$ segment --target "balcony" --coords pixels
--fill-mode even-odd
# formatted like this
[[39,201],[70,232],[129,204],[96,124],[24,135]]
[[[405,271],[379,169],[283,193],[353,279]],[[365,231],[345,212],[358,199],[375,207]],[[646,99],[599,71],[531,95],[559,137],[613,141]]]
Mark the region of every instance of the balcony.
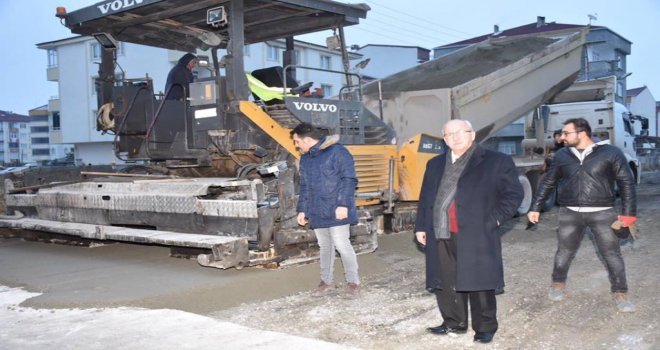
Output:
[[54,97],[48,100],[48,111],[52,112],[56,111],[60,111],[61,105],[60,100],[58,97]]
[[62,143],[62,134],[61,130],[57,130],[53,131],[50,131],[49,136],[51,144],[52,143]]
[[53,66],[55,67],[48,67],[47,70],[47,80],[50,81],[59,81],[59,67],[57,66]]
[[588,62],[587,66],[580,73],[578,80],[589,80],[596,79],[609,76],[615,76],[619,77],[625,74],[624,70],[618,67],[618,61],[616,60],[606,61],[594,61]]

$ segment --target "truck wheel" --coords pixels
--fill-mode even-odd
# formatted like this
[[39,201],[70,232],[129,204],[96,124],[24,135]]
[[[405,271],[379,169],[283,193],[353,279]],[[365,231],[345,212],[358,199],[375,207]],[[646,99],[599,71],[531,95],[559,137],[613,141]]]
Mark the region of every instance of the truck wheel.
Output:
[[525,215],[529,210],[531,206],[533,193],[532,187],[530,182],[526,175],[519,175],[518,179],[521,184],[523,188],[524,196],[522,201],[518,209],[518,215]]

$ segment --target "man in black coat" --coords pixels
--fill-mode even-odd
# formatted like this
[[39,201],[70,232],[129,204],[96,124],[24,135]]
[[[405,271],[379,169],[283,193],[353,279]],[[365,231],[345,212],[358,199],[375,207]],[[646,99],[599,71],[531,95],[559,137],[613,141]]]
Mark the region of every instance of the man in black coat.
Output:
[[[187,53],[181,57],[178,62],[170,71],[167,78],[165,90],[167,100],[180,100],[189,96],[189,84],[193,82],[194,78],[192,71],[197,64],[198,61],[196,55],[189,53]],[[184,97],[184,87],[186,93]],[[167,92],[171,89],[171,92]]]
[[497,330],[495,289],[504,287],[501,243],[498,227],[515,214],[523,198],[523,190],[512,158],[504,154],[486,149],[474,143],[475,133],[470,123],[465,120],[451,120],[444,127],[444,140],[450,150],[428,161],[423,182],[415,227],[416,240],[425,246],[426,260],[426,288],[434,293],[444,322],[439,326],[426,329],[433,334],[466,333],[468,325],[468,302],[471,310],[472,328],[475,332],[474,341],[489,343]]

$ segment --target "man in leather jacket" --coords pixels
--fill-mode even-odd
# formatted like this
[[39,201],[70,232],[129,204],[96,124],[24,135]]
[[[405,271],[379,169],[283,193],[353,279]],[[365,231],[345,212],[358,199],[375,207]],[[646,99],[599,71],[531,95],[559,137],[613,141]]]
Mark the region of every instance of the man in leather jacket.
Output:
[[[530,223],[538,223],[540,211],[550,193],[558,186],[559,219],[558,238],[558,248],[555,256],[551,287],[547,296],[553,301],[564,300],[567,275],[571,263],[576,254],[587,227],[591,230],[597,247],[605,262],[615,303],[620,312],[635,312],[635,305],[627,298],[627,285],[624,262],[620,250],[619,239],[611,229],[612,223],[619,219],[625,227],[632,225],[636,220],[636,201],[634,177],[623,153],[613,145],[593,143],[590,124],[583,118],[567,119],[562,130],[562,139],[566,146],[557,152],[548,170],[541,181],[528,216]],[[614,207],[616,196],[614,183],[618,186],[622,202],[622,215],[618,215]]]

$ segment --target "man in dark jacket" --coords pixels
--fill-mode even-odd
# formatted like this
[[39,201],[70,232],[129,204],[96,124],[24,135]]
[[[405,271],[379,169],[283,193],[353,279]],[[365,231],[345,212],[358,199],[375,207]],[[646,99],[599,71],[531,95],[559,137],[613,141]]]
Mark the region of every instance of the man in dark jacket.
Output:
[[[193,82],[194,78],[192,71],[197,64],[197,57],[193,54],[187,53],[181,57],[178,62],[170,71],[167,78],[165,90],[167,100],[180,100],[189,97],[189,84]],[[184,88],[186,93],[184,96]],[[171,88],[171,91],[168,93]]]
[[335,294],[333,276],[335,249],[340,253],[347,283],[345,291],[346,297],[353,298],[359,295],[360,284],[356,254],[350,242],[350,224],[357,224],[357,213],[354,196],[357,180],[352,156],[344,146],[338,143],[339,136],[322,136],[321,131],[307,123],[301,123],[291,133],[295,144],[302,153],[300,164],[300,193],[297,208],[298,215],[297,220],[299,225],[303,226],[308,223],[315,233],[320,249],[321,282],[314,294],[318,296]]
[[426,288],[434,293],[444,322],[439,326],[426,329],[433,334],[466,333],[468,325],[468,302],[471,310],[472,328],[475,332],[474,341],[489,343],[498,329],[495,290],[504,286],[501,242],[498,227],[515,214],[523,198],[523,190],[518,178],[517,171],[511,157],[501,153],[488,150],[474,143],[475,133],[467,120],[451,120],[444,127],[444,140],[450,150],[429,161],[424,177],[417,214],[415,229],[416,240],[425,246],[426,262]]
[[[598,250],[606,264],[614,300],[618,309],[623,312],[631,312],[635,310],[634,304],[627,299],[627,285],[624,262],[620,250],[619,239],[610,227],[618,218],[626,228],[636,221],[636,205],[634,179],[625,157],[619,149],[613,146],[595,144],[592,138],[590,125],[584,118],[567,119],[562,130],[562,138],[566,146],[557,152],[536,193],[528,218],[531,223],[537,223],[545,200],[558,183],[559,223],[558,236],[558,248],[555,256],[551,287],[548,296],[551,300],[559,301],[564,299],[568,270],[583,238],[585,229],[589,227],[594,237]],[[619,216],[614,208],[615,200],[615,181],[621,194],[623,215]]]

